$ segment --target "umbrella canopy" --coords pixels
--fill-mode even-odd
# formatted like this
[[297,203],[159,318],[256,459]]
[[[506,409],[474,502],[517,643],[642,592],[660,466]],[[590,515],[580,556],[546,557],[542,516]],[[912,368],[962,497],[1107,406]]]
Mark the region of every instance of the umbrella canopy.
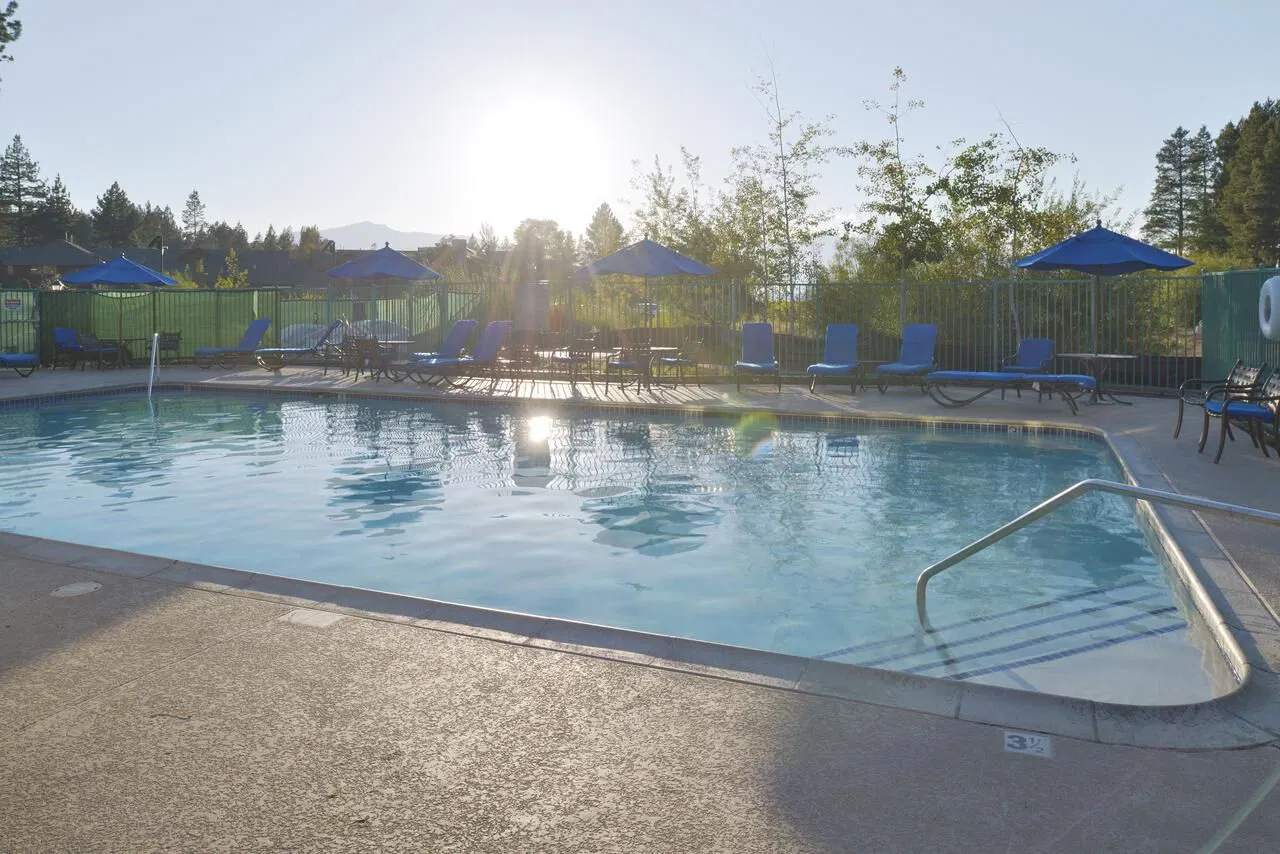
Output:
[[176,280],[126,258],[122,257],[73,273],[59,277],[64,285],[97,285],[169,286],[178,284]]
[[1095,227],[1032,255],[1014,262],[1014,266],[1036,270],[1073,270],[1097,276],[1115,276],[1150,269],[1169,271],[1191,266],[1193,262],[1105,228],[1099,222]]
[[1065,240],[1037,253],[1014,262],[1014,266],[1036,270],[1071,270],[1093,275],[1094,281],[1090,296],[1090,348],[1097,353],[1097,302],[1098,280],[1100,276],[1116,276],[1148,269],[1169,271],[1191,266],[1193,262],[1103,227],[1099,219],[1095,227]]
[[441,274],[398,251],[390,248],[388,243],[382,248],[364,255],[327,271],[326,275],[331,278],[371,280],[388,279],[417,280],[432,280],[441,278]]
[[578,277],[583,278],[614,274],[648,278],[658,278],[668,276],[713,276],[717,271],[652,240],[644,239],[584,266],[575,271]]

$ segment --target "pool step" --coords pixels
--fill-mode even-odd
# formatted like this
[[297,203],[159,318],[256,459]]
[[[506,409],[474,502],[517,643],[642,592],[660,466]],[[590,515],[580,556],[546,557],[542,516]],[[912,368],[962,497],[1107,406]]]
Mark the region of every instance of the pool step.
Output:
[[938,626],[934,632],[888,639],[832,652],[818,657],[909,673],[962,680],[1066,658],[1183,630],[1186,624],[1178,610],[1169,601],[1167,594],[1142,583],[1102,588],[979,618]]

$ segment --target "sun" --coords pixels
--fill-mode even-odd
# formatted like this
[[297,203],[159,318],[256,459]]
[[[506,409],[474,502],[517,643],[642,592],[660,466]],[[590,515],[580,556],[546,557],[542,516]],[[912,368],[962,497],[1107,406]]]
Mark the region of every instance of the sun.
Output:
[[[465,181],[489,210],[509,212],[513,218],[556,216],[564,211],[582,209],[600,190],[607,163],[607,132],[591,119],[584,107],[566,96],[536,91],[506,93],[489,104],[478,104],[476,119],[466,141],[467,161]],[[561,223],[574,228],[578,223]]]

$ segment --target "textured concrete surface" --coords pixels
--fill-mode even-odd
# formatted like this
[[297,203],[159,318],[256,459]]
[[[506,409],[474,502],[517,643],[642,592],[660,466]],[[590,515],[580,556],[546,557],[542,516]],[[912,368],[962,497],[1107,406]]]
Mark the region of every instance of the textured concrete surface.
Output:
[[[1275,747],[1193,753],[1113,747],[1056,737],[1052,760],[1006,753],[1001,728],[443,632],[401,623],[289,607],[240,596],[0,556],[0,711],[0,851],[112,851],[853,851],[1196,851],[1225,834],[1220,852],[1271,851],[1280,829],[1280,754]],[[98,592],[56,599],[51,590],[76,580],[101,583]]]
[[[1280,836],[1280,754],[1276,747],[1194,752],[1118,747],[1055,736],[1052,760],[1005,753],[1002,727],[719,679],[434,630],[430,626],[362,617],[361,601],[348,602],[349,615],[219,591],[221,578],[174,562],[140,565],[47,547],[0,558],[0,851],[1031,851],[1269,851]],[[608,394],[612,403],[773,407],[842,414],[1004,420],[1031,418],[1105,429],[1139,464],[1139,479],[1159,475],[1180,490],[1265,507],[1280,505],[1280,465],[1239,441],[1217,466],[1194,449],[1194,434],[1171,441],[1172,402],[1146,399],[1131,407],[1088,407],[1075,419],[1060,404],[990,400],[960,411],[944,410],[915,393],[734,392],[723,388]],[[1239,576],[1239,594],[1258,590],[1273,609],[1280,591],[1280,535],[1205,515],[1204,558],[1221,562],[1208,570]],[[172,369],[163,379],[318,390],[417,393],[414,389],[296,371],[281,375]],[[140,372],[59,372],[0,382],[0,398],[80,390],[142,379]],[[1239,609],[1262,647],[1250,661],[1270,681],[1280,647],[1270,611]],[[529,383],[497,390],[509,396],[565,399],[567,385]],[[53,590],[86,580],[103,586],[82,596],[53,597]],[[1276,720],[1276,708],[1254,696],[1247,719]],[[1175,745],[1186,718],[1169,717],[1163,743]],[[1005,715],[970,701],[974,717]],[[125,577],[132,569],[172,580]]]

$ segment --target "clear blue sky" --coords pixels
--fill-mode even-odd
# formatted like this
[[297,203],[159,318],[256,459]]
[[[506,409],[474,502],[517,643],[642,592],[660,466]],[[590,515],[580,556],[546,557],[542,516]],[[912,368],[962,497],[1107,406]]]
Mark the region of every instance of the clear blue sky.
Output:
[[[199,4],[165,0],[19,0],[25,31],[0,75],[0,137],[20,133],[48,176],[60,171],[78,204],[87,207],[115,179],[135,199],[170,204],[179,214],[188,191],[198,187],[212,219],[242,220],[251,233],[271,223],[330,227],[366,219],[406,230],[470,233],[486,220],[505,234],[523,217],[550,217],[578,233],[599,201],[609,201],[627,224],[633,160],[676,160],[682,144],[704,159],[704,181],[717,186],[727,172],[730,146],[764,140],[767,122],[749,87],[774,61],[785,106],[814,118],[833,112],[840,143],[882,137],[884,119],[862,108],[864,98],[883,98],[895,64],[908,72],[907,95],[927,102],[904,126],[909,149],[926,151],[957,137],[977,138],[1000,128],[999,109],[1024,143],[1076,154],[1081,178],[1102,191],[1124,187],[1121,204],[1131,212],[1146,204],[1158,144],[1179,124],[1218,130],[1260,98],[1280,95],[1276,49],[1280,4],[1274,0],[1227,0],[1209,5],[1163,0],[812,2],[485,2],[230,0]],[[823,202],[850,217],[859,205],[854,163],[832,164],[822,181]]]

